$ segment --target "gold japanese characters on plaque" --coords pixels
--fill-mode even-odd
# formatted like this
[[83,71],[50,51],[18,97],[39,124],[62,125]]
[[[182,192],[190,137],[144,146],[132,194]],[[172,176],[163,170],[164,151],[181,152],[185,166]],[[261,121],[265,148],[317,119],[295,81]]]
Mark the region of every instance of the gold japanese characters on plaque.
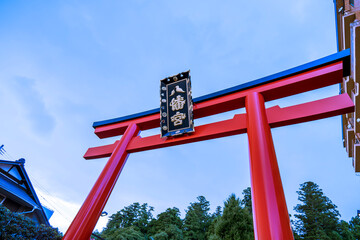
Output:
[[186,71],[188,72],[183,72],[171,77],[166,78],[160,81],[160,117],[161,137],[165,137],[179,135],[190,132],[194,132],[193,115],[193,105],[191,93],[190,71]]

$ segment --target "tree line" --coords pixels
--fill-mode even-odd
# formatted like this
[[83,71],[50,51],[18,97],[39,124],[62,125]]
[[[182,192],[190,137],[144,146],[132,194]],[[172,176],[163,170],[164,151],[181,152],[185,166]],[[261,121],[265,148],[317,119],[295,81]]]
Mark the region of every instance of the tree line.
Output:
[[[175,207],[169,208],[155,217],[153,216],[154,208],[145,203],[134,203],[111,215],[106,227],[100,232],[94,232],[93,239],[120,240],[240,240],[254,239],[252,213],[251,188],[246,188],[242,193],[242,199],[238,198],[235,194],[231,194],[226,200],[223,206],[218,206],[212,214],[210,210],[210,203],[204,196],[200,196],[187,207],[185,217],[181,218],[180,210]],[[340,219],[340,213],[332,202],[314,182],[306,182],[301,184],[298,193],[299,204],[294,207],[295,213],[291,220],[295,240],[335,240],[339,239],[352,240],[360,240],[360,216],[355,216],[348,222]],[[50,239],[62,239],[62,233],[58,229],[42,225],[38,225],[30,219],[20,214],[11,212],[0,204],[0,239]]]
[[[235,194],[231,194],[224,203],[224,206],[218,206],[214,212],[210,214],[210,202],[203,196],[197,197],[197,201],[193,202],[187,207],[184,219],[181,218],[180,210],[175,207],[166,209],[155,218],[153,215],[154,208],[150,206],[146,203],[142,204],[136,202],[122,209],[111,216],[106,226],[102,232],[95,232],[96,235],[107,240],[225,240],[240,240],[254,239],[252,213],[251,190],[249,186],[242,193],[242,199],[238,198]],[[298,193],[299,204],[294,207],[296,213],[291,219],[292,226],[295,239],[314,240],[320,239],[329,240],[345,239],[348,240],[360,240],[360,220],[359,216],[355,216],[348,222],[340,219],[340,214],[335,204],[325,195],[318,185],[313,182],[306,182],[301,184]],[[92,237],[96,240],[101,238]]]

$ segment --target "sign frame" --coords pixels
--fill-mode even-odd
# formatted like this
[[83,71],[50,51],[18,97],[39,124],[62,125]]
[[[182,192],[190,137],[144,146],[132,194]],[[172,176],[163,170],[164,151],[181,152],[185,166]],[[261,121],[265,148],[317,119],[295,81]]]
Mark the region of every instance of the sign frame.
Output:
[[160,81],[160,124],[161,138],[182,135],[186,133],[194,132],[193,107],[193,103],[192,96],[190,70],[170,77],[165,78]]

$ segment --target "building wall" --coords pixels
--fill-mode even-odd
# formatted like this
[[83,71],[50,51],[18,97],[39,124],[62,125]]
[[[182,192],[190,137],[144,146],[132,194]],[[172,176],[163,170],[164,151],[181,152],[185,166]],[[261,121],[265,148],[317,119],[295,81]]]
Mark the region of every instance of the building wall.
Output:
[[340,51],[350,48],[351,54],[351,76],[343,78],[340,90],[341,93],[347,93],[351,98],[355,104],[355,112],[343,115],[342,117],[343,131],[343,143],[348,153],[348,156],[352,158],[352,163],[356,173],[360,173],[360,96],[359,92],[360,74],[360,0],[335,0],[335,8],[338,45],[338,50]]

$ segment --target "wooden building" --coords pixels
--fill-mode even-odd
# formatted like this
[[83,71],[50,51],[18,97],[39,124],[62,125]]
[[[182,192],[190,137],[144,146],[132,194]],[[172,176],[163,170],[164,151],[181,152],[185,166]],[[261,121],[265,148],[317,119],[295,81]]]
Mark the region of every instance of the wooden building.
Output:
[[14,161],[0,160],[0,204],[4,206],[10,210],[10,211],[20,213],[28,217],[36,222],[36,223],[41,224],[50,225],[48,219],[52,216],[53,211],[46,208],[42,206],[38,198],[24,167],[25,159],[21,159]]
[[342,116],[343,142],[344,146],[348,152],[348,156],[352,158],[353,162],[352,163],[356,173],[360,173],[360,95],[359,93],[360,89],[359,85],[360,81],[360,0],[334,0],[338,51],[341,51],[346,49],[350,49],[351,55],[351,69],[350,76],[342,78],[344,79],[340,86],[340,93],[347,93],[351,98],[355,104],[355,112],[346,114]]

